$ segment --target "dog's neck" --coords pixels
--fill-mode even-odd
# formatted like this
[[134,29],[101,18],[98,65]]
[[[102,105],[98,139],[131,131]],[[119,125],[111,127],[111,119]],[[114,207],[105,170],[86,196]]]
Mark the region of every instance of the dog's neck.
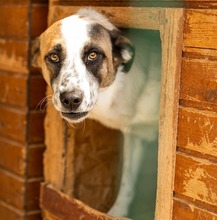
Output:
[[99,96],[96,105],[90,114],[90,118],[91,118],[100,122],[103,122],[106,126],[122,130],[126,130],[135,116],[136,112],[136,105],[135,100],[138,100],[138,98],[141,94],[142,90],[144,86],[145,78],[144,70],[140,69],[140,67],[135,60],[131,70],[127,73],[122,72],[120,68],[118,69],[115,80],[109,87],[103,88],[99,90]]

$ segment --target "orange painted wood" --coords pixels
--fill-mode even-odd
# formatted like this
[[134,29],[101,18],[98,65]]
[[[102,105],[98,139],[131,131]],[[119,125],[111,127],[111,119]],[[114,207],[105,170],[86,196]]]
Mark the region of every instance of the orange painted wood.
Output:
[[217,75],[216,71],[217,67],[217,63],[215,61],[201,60],[188,59],[184,59],[182,63],[181,83],[180,96],[180,101],[181,105],[186,106],[202,109],[217,111]]
[[217,59],[217,50],[215,50],[204,48],[185,47],[183,52],[183,56],[184,58],[197,59],[204,59],[208,61],[216,61]]
[[32,30],[31,37],[34,37],[32,38],[39,36],[47,27],[47,23],[48,9],[48,5],[46,4],[32,4],[32,10],[31,14],[32,24],[31,28]]
[[0,8],[0,16],[0,37],[2,37],[15,38],[20,40],[27,39],[28,33],[28,7],[25,5],[18,5],[20,6],[12,5],[2,5]]
[[26,125],[27,121],[26,116],[26,112],[11,108],[8,108],[4,106],[0,106],[0,136],[4,136],[11,139],[15,140],[19,142],[24,143],[26,142]]
[[12,207],[0,201],[0,216],[2,220],[21,220],[25,219],[23,217],[24,213],[18,211]]
[[[109,129],[106,127],[91,120],[86,120],[84,126],[80,125],[78,128],[74,129],[74,145],[73,160],[74,164],[72,172],[74,173],[74,197],[80,200],[91,207],[103,212],[108,212],[113,203],[115,202],[116,196],[120,186],[122,165],[122,154],[124,138],[121,132],[117,130]],[[68,147],[71,147],[70,143],[68,143]],[[70,171],[68,171],[67,175],[70,175]]]
[[27,78],[25,73],[25,75],[21,74],[12,74],[8,72],[1,72],[0,70],[0,103],[2,104],[11,105],[15,107],[24,108],[27,104]]
[[26,157],[26,152],[25,145],[20,144],[9,139],[3,138],[1,136],[0,141],[0,167],[5,169],[18,175],[23,176],[25,175],[26,161],[25,163]]
[[217,114],[213,112],[205,111],[201,111],[190,108],[181,108],[179,109],[178,132],[178,146],[184,148],[195,151],[199,152],[206,155],[208,158],[208,155],[215,156],[217,159]]
[[[40,203],[43,209],[44,209],[49,212],[54,216],[56,217],[55,219],[66,220],[76,220],[80,219],[85,220],[123,220],[126,218],[118,218],[112,217],[100,212],[93,209],[86,205],[80,201],[72,198],[52,188],[52,187],[42,183],[41,188]],[[54,219],[54,218],[48,218],[50,219]]]
[[173,220],[211,220],[217,220],[217,214],[212,212],[210,212],[204,209],[202,209],[190,203],[185,203],[185,201],[175,199],[174,201],[173,214]]
[[[174,188],[175,192],[190,198],[197,201],[203,202],[203,205],[209,207],[208,205],[217,206],[217,174],[216,169],[217,171],[217,164],[204,159],[193,157],[179,153],[178,152],[176,159],[176,164],[175,183]],[[216,209],[217,212],[217,207]]]
[[38,177],[42,177],[43,175],[43,154],[45,150],[45,146],[42,144],[38,144],[40,145],[31,145],[29,146],[28,155],[28,159],[27,170],[28,176],[29,178]]
[[43,143],[44,139],[44,122],[45,112],[35,111],[31,111],[29,115],[29,119],[28,124],[29,122],[28,136],[28,140],[29,144],[42,143]]
[[28,53],[27,55],[28,49],[28,45],[27,41],[18,41],[6,39],[1,39],[0,37],[0,68],[1,70],[5,70],[13,72],[22,73],[28,73],[27,62],[28,64]]
[[14,175],[12,175],[8,172],[2,172],[1,170],[0,175],[0,181],[1,185],[0,190],[0,200],[1,200],[7,204],[13,206],[21,211],[24,210],[25,202],[25,184],[23,179],[21,178],[19,178]]
[[28,182],[26,188],[26,196],[27,202],[26,207],[25,207],[27,211],[39,210],[39,203],[40,187],[40,183],[42,182],[42,178],[40,178],[36,179],[28,180]]
[[[190,10],[190,9],[186,11],[186,15],[184,27],[184,46],[186,47],[207,48],[212,49],[216,49],[217,41],[217,37],[216,33],[217,27],[217,10]],[[215,3],[216,5],[217,7],[217,3]]]
[[29,81],[29,94],[28,92],[29,98],[29,106],[30,110],[35,110],[43,112],[47,103],[45,99],[43,103],[43,100],[41,99],[45,98],[46,87],[46,83],[44,79],[41,75],[32,75],[34,76],[30,76]]

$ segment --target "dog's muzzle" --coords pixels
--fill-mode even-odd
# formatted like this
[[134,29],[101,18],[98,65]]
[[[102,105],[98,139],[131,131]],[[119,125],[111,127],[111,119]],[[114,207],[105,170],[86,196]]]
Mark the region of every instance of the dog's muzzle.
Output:
[[65,110],[64,112],[61,112],[62,117],[66,119],[66,120],[73,121],[81,121],[81,119],[87,116],[88,112],[82,112],[78,111],[79,107],[81,104],[83,100],[83,93],[79,91],[72,91],[70,92],[64,92],[60,94],[60,101],[62,105]]

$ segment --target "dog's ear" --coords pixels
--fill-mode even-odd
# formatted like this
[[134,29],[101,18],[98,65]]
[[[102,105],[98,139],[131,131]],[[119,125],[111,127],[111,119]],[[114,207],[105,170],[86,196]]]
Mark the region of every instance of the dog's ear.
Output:
[[113,47],[114,62],[116,66],[122,65],[123,67],[123,69],[121,69],[125,72],[128,72],[130,69],[132,65],[134,58],[135,53],[135,49],[132,43],[120,30],[116,29],[112,31],[111,32],[111,36]]
[[31,55],[32,59],[31,60],[31,64],[32,66],[37,68],[41,66],[39,64],[40,48],[40,38],[38,37],[33,41],[31,49]]

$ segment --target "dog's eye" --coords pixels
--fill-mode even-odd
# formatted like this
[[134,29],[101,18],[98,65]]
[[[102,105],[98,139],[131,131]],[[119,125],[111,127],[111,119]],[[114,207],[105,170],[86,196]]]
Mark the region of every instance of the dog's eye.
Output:
[[91,61],[95,60],[98,56],[99,55],[95,52],[91,52],[90,54],[89,52],[88,59],[88,60],[92,60]]
[[59,56],[56,54],[50,54],[50,56],[49,56],[51,61],[57,63],[60,61]]

